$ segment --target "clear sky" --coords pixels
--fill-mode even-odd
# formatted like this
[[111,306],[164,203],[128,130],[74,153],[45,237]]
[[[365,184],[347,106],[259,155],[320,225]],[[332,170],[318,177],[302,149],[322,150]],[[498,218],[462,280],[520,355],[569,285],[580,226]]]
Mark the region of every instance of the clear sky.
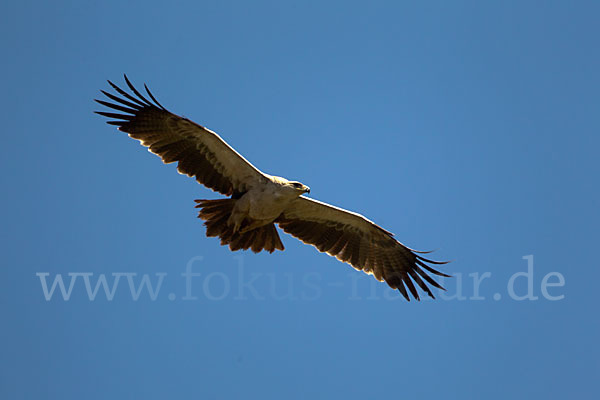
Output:
[[[599,2],[505,1],[352,2],[348,1],[38,2],[3,2],[0,8],[2,139],[2,272],[0,292],[0,399],[234,398],[289,399],[330,398],[573,398],[595,392],[599,375],[598,266],[600,89]],[[121,85],[124,72],[138,85],[147,83],[164,106],[216,131],[261,170],[309,184],[312,197],[364,214],[414,249],[433,250],[435,259],[454,260],[443,269],[453,275],[436,301],[407,302],[387,286],[282,233],[286,251],[273,254],[232,253],[206,234],[192,200],[221,197],[174,170],[93,113],[100,89],[108,90],[107,78]],[[113,293],[94,288],[104,277]]]

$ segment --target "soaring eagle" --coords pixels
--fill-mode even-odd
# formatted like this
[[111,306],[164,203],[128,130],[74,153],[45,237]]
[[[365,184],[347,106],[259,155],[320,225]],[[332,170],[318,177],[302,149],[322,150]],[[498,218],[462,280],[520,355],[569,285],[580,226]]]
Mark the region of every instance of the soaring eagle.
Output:
[[185,118],[175,115],[164,108],[144,85],[150,100],[143,96],[131,83],[125,74],[125,81],[132,93],[128,93],[110,81],[110,86],[122,97],[100,90],[114,103],[96,99],[99,104],[120,112],[95,111],[100,115],[113,119],[107,122],[137,140],[151,152],[161,157],[164,164],[178,162],[177,168],[180,173],[193,177],[200,183],[229,198],[213,200],[195,200],[200,211],[198,217],[205,221],[207,237],[220,237],[222,245],[228,245],[232,251],[250,249],[254,252],[284,250],[275,223],[285,232],[368,274],[396,289],[410,302],[409,291],[416,300],[420,299],[413,281],[431,297],[435,298],[426,283],[440,289],[444,289],[426,273],[450,277],[428,265],[446,263],[423,258],[422,253],[408,248],[395,239],[394,235],[361,215],[304,196],[311,189],[302,183],[263,173],[232,148],[216,133]]

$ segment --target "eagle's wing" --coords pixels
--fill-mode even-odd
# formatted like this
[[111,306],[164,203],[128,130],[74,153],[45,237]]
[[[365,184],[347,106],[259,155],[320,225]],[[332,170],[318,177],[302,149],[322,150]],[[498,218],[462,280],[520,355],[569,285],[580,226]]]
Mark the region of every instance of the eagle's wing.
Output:
[[444,289],[425,272],[446,277],[450,277],[430,267],[425,263],[445,264],[445,262],[432,261],[422,257],[396,240],[393,235],[361,215],[321,202],[301,196],[288,207],[277,220],[280,227],[286,232],[342,261],[348,263],[356,269],[373,275],[380,281],[385,281],[391,288],[399,290],[406,299],[410,301],[406,287],[416,300],[420,299],[412,280],[432,298],[435,298],[425,282],[437,288]]
[[178,171],[183,174],[195,177],[198,182],[225,195],[239,196],[259,181],[266,179],[263,173],[246,160],[215,133],[185,118],[176,115],[166,110],[154,97],[144,84],[151,101],[139,93],[125,75],[125,81],[134,94],[129,94],[111,82],[107,81],[122,97],[102,91],[102,93],[115,103],[99,100],[95,101],[122,113],[95,111],[101,115],[116,119],[108,122],[138,140],[153,153],[159,155],[165,163],[178,162]]

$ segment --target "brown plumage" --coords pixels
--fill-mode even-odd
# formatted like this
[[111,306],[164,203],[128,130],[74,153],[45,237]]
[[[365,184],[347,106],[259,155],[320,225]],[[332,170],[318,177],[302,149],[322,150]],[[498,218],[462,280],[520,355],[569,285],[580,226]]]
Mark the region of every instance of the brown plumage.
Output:
[[125,75],[125,82],[133,94],[128,93],[109,81],[114,90],[123,97],[102,91],[112,102],[97,100],[97,102],[119,112],[96,112],[111,119],[108,123],[127,133],[167,163],[178,162],[177,168],[180,173],[193,177],[200,183],[231,198],[212,200],[196,200],[200,218],[204,220],[208,237],[220,237],[222,245],[228,245],[232,251],[250,249],[255,252],[285,250],[274,224],[289,234],[346,263],[373,276],[380,281],[384,281],[410,301],[410,295],[418,301],[419,297],[415,284],[430,296],[435,297],[427,284],[444,289],[427,274],[449,277],[427,264],[445,264],[424,258],[420,252],[410,249],[396,240],[393,235],[361,215],[302,196],[311,190],[305,185],[263,173],[246,160],[214,132],[187,119],[169,112],[159,103],[145,86],[149,99],[138,92]]

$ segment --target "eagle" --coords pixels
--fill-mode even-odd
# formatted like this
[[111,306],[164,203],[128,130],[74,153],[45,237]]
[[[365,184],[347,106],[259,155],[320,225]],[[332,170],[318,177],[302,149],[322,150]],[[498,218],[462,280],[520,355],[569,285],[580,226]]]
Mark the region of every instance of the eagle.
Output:
[[159,156],[165,164],[177,162],[177,172],[194,178],[201,184],[228,197],[210,200],[195,200],[199,212],[198,217],[205,221],[206,237],[219,237],[222,245],[228,245],[231,251],[250,249],[254,252],[284,250],[276,225],[285,232],[355,268],[373,276],[380,282],[385,281],[390,287],[399,291],[406,300],[410,301],[410,293],[414,299],[421,300],[415,284],[431,297],[435,298],[428,285],[446,290],[428,274],[444,277],[451,277],[429,266],[448,263],[428,259],[422,256],[425,252],[410,249],[395,239],[393,234],[361,215],[305,196],[311,190],[305,184],[262,172],[248,161],[214,132],[186,118],[173,114],[160,104],[144,83],[148,98],[141,94],[124,74],[129,93],[108,80],[116,94],[100,90],[111,101],[94,100],[111,111],[94,111],[99,115],[109,118],[107,122],[137,140],[151,152]]

